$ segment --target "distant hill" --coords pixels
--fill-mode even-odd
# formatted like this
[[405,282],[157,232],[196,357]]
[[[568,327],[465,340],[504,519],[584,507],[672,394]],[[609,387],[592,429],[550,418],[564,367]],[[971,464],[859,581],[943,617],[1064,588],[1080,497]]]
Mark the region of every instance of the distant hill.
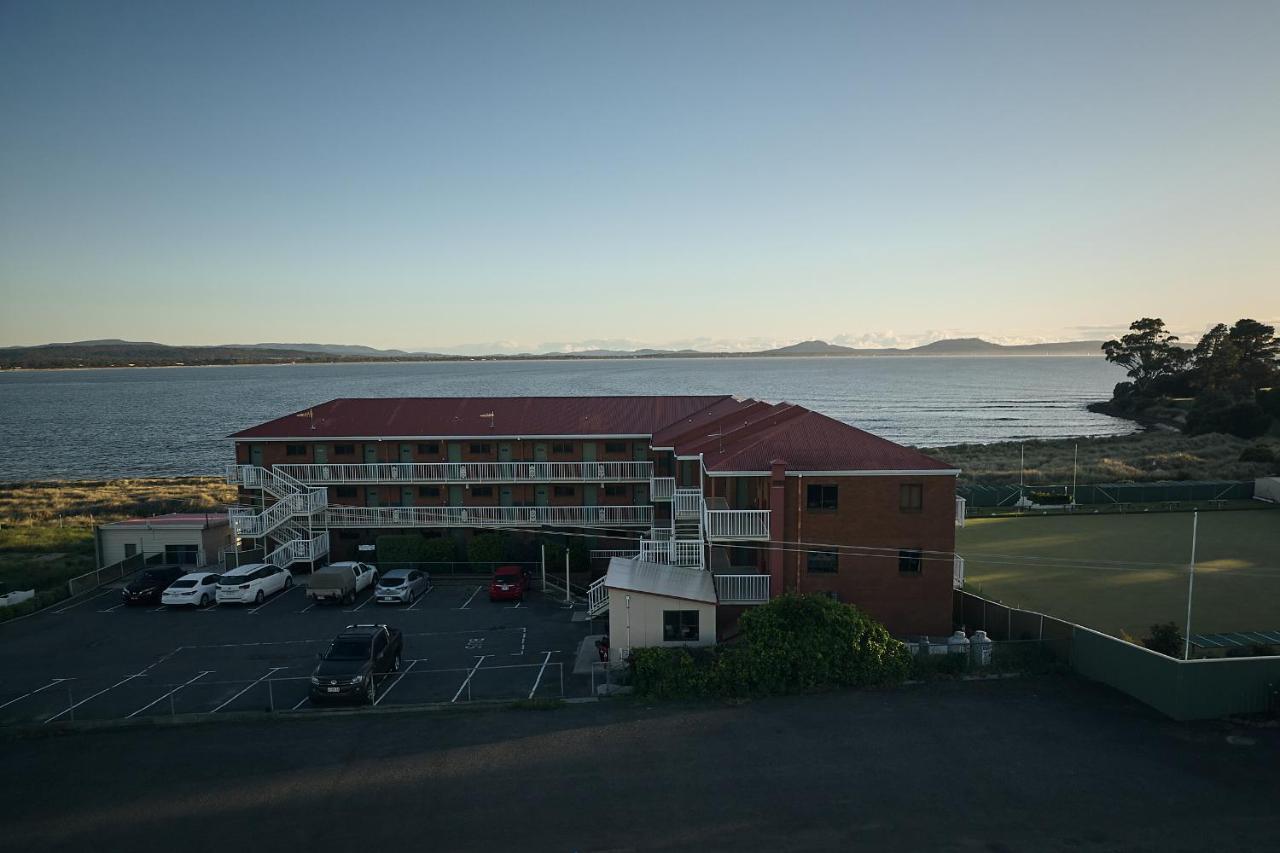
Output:
[[1024,345],[1000,345],[974,338],[936,341],[919,347],[870,349],[846,347],[815,339],[761,352],[707,352],[688,349],[676,350],[643,349],[627,351],[597,349],[571,353],[465,356],[395,350],[382,350],[360,345],[348,345],[267,343],[212,346],[172,346],[151,342],[131,342],[114,339],[0,348],[0,369],[37,369],[150,366],[407,361],[509,360],[552,359],[790,356],[818,357],[929,356],[1100,355],[1101,341],[1081,341]]

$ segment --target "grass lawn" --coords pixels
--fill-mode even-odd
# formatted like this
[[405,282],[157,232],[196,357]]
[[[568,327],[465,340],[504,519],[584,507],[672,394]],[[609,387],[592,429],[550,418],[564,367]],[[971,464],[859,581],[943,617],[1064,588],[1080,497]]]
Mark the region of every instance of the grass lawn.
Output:
[[69,578],[95,569],[94,528],[82,525],[60,527],[43,525],[0,528],[0,591],[35,589],[42,590],[58,588]]
[[[1147,635],[1150,624],[1172,621],[1184,627],[1192,518],[1188,512],[1142,514],[970,519],[957,534],[957,551],[965,558],[966,588],[1009,605],[1042,612],[1116,635],[1123,630],[1138,638]],[[1217,511],[1200,513],[1192,629],[1194,633],[1280,629],[1280,511]]]

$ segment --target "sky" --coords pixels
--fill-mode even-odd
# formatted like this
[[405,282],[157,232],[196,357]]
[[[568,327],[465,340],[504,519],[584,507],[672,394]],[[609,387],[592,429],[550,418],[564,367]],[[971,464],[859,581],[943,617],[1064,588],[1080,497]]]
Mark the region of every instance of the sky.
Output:
[[1111,337],[1139,316],[1159,316],[1186,337],[1244,316],[1280,322],[1280,2],[1232,2],[663,3],[0,2],[0,346],[105,338],[183,343],[316,342],[461,352],[652,346],[751,349],[815,338],[856,346],[908,345],[959,335],[1015,342]]

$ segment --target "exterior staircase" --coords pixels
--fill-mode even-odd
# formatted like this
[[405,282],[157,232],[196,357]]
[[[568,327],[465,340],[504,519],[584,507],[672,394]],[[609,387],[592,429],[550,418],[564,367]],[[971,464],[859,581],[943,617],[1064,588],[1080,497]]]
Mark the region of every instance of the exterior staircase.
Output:
[[308,486],[282,472],[251,465],[229,465],[226,470],[226,482],[248,489],[257,489],[274,498],[274,502],[260,511],[255,507],[231,507],[228,511],[229,521],[237,536],[266,540],[264,562],[284,568],[296,562],[315,562],[329,553],[329,536],[327,531],[316,531],[311,528],[321,525],[327,504],[327,488]]

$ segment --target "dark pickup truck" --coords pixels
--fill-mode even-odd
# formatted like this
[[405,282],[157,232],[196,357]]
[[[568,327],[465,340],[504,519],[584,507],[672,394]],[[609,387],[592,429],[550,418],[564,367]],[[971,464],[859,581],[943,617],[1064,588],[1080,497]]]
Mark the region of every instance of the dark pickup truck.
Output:
[[353,625],[348,627],[335,638],[326,652],[322,653],[311,677],[310,696],[313,702],[336,699],[354,699],[373,704],[377,697],[377,676],[400,670],[403,645],[401,630],[384,625]]

